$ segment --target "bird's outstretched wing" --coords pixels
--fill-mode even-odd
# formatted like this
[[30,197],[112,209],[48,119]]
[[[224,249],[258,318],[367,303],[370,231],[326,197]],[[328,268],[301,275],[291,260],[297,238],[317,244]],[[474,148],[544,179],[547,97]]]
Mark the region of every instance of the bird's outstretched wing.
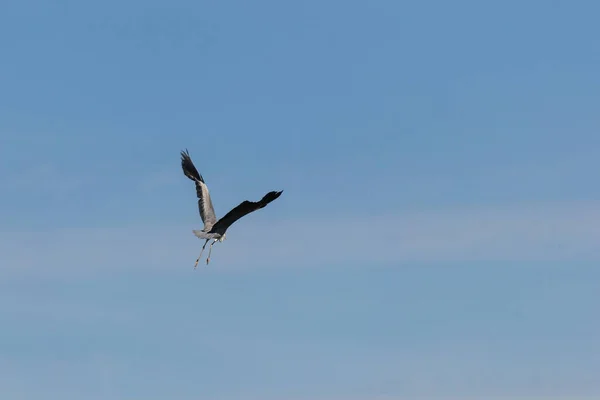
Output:
[[204,231],[209,231],[217,221],[207,185],[205,184],[202,176],[195,167],[190,157],[189,152],[186,150],[181,152],[181,163],[184,175],[195,182],[197,198],[198,198],[198,205],[201,218],[204,224]]
[[245,201],[241,203],[230,211],[220,219],[217,222],[212,228],[212,232],[224,233],[229,226],[242,217],[252,212],[264,207],[271,202],[279,197],[283,191],[272,191],[264,195],[262,199],[257,202]]

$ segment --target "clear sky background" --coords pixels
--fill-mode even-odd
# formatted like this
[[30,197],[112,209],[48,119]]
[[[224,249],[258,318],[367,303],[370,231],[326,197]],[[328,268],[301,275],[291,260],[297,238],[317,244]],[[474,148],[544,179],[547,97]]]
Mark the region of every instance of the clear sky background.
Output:
[[[374,1],[107,0],[103,2],[2,0],[0,8],[0,397],[13,400],[162,399],[358,400],[499,399],[575,400],[600,398],[600,188],[598,179],[600,168],[600,4],[595,1]],[[233,225],[225,242],[214,245],[211,264],[192,269],[202,243],[190,231],[201,227],[193,184],[181,173],[179,151],[187,147],[208,184],[219,217],[244,199],[256,200],[269,190],[285,190],[278,200]]]

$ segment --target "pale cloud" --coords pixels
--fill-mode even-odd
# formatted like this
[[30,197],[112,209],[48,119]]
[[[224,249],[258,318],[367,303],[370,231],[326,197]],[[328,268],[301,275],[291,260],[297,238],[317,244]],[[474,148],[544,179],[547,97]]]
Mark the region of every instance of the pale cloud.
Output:
[[[358,215],[351,218],[338,217],[334,218],[320,217],[289,220],[270,220],[260,211],[246,217],[231,227],[226,242],[215,244],[212,257],[214,264],[228,270],[240,268],[314,266],[337,264],[364,266],[421,262],[432,263],[477,261],[481,262],[556,261],[572,262],[600,260],[600,202],[572,202],[556,204],[532,204],[507,207],[470,208],[435,210],[375,216]],[[3,269],[34,270],[51,268],[54,272],[62,270],[100,270],[159,268],[186,268],[192,266],[202,243],[192,235],[191,229],[201,226],[199,218],[196,224],[185,226],[140,226],[103,229],[63,229],[54,231],[22,232],[0,232],[0,259]]]
[[531,396],[517,395],[509,395],[499,396],[495,395],[473,396],[466,395],[458,396],[445,395],[441,396],[410,396],[388,395],[376,395],[370,396],[366,395],[364,396],[322,397],[316,397],[290,398],[290,400],[374,400],[483,400],[481,399],[490,400],[598,400],[599,396],[573,396],[535,395]]

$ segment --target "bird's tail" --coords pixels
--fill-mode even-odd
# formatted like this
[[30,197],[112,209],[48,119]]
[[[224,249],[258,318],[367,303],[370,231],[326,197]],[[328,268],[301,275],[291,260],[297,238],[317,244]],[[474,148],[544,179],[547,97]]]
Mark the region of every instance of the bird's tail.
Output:
[[201,239],[212,239],[216,236],[215,235],[214,233],[210,233],[200,230],[192,230],[195,236]]

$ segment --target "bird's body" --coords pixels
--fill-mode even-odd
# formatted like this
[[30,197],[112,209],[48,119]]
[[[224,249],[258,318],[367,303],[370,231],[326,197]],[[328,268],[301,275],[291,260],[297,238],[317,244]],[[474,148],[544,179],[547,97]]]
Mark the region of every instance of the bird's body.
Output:
[[192,230],[195,236],[201,239],[216,239],[220,241],[221,242],[226,239],[226,235],[224,233],[223,235],[219,233],[213,233],[205,232],[201,230]]
[[221,218],[217,220],[207,185],[206,185],[202,176],[195,167],[191,159],[187,150],[181,152],[181,163],[184,175],[195,182],[198,201],[199,212],[204,225],[203,230],[193,230],[194,235],[201,239],[206,239],[199,257],[196,261],[196,266],[208,241],[214,240],[209,249],[209,255],[207,259],[207,264],[209,264],[212,247],[217,241],[221,242],[226,239],[226,231],[232,224],[242,217],[265,206],[280,196],[283,191],[272,191],[264,195],[262,199],[256,202],[244,201],[230,211]]

